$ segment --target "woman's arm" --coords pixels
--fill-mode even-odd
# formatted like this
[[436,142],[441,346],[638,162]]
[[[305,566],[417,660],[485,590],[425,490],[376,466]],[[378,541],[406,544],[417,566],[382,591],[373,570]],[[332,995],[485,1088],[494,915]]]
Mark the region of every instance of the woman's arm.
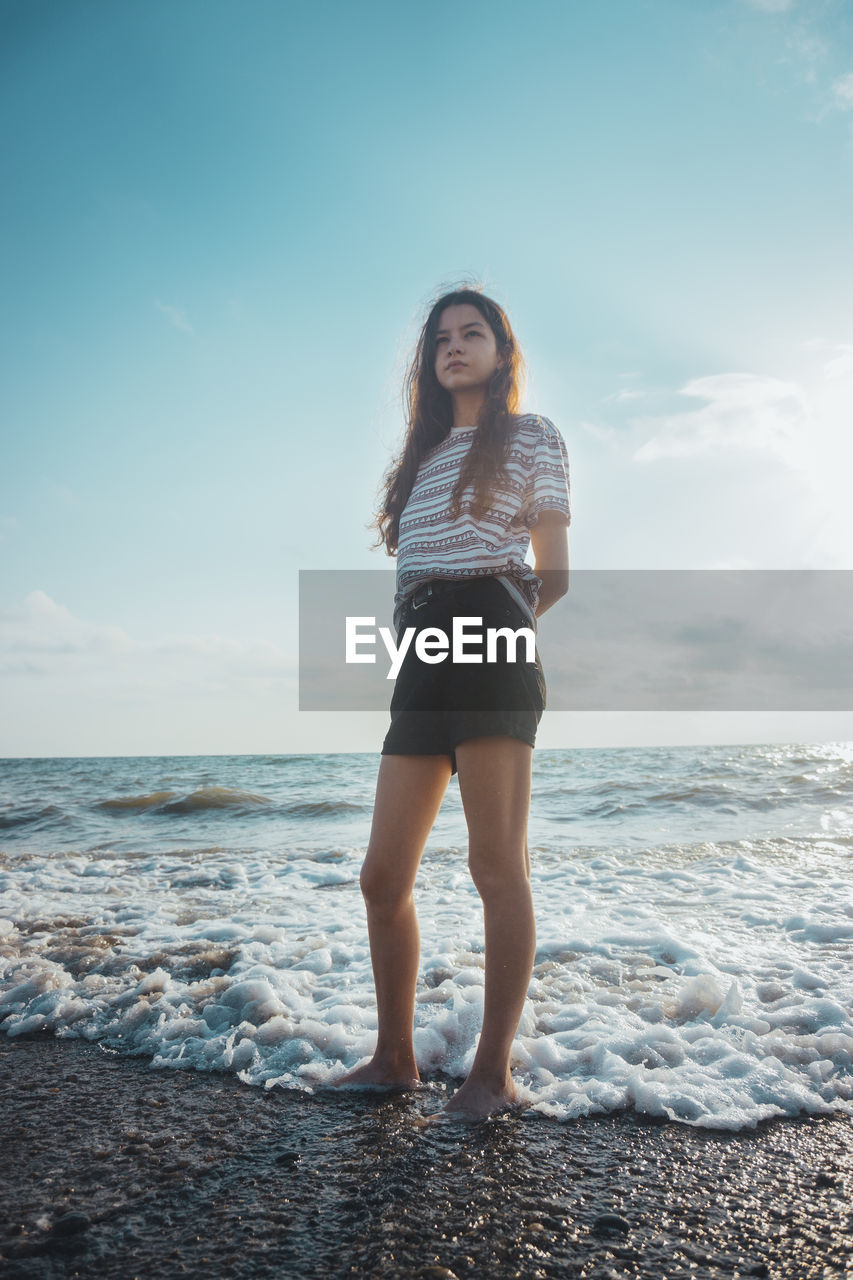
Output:
[[535,559],[534,572],[543,581],[535,616],[540,616],[568,591],[569,581],[568,525],[565,514],[558,510],[547,509],[540,512],[538,522],[530,529],[531,541]]

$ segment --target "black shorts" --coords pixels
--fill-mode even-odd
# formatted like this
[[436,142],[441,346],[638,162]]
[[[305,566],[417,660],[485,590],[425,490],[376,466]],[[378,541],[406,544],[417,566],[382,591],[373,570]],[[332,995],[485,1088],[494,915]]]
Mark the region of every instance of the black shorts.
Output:
[[[398,674],[390,706],[391,723],[382,747],[382,755],[449,755],[453,774],[457,772],[455,748],[464,739],[483,736],[510,736],[535,746],[536,733],[546,702],[546,683],[539,655],[534,643],[535,660],[527,662],[525,637],[518,637],[515,663],[508,660],[507,646],[502,636],[496,639],[496,662],[486,662],[486,628],[531,628],[530,618],[498,579],[491,575],[460,583],[433,581],[437,591],[430,597],[422,587],[409,599],[400,622],[397,645],[408,627],[416,628]],[[440,663],[424,663],[415,652],[416,635],[428,627],[441,629],[452,644],[453,618],[457,616],[482,618],[482,627],[466,624],[468,636],[482,633],[482,643],[466,642],[466,653],[483,655],[482,663],[452,662],[452,648]]]

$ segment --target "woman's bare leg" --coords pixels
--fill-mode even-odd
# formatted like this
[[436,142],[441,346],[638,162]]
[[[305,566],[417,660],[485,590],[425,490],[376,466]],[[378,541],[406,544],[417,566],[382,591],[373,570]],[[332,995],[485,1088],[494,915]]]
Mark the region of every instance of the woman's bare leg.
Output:
[[477,1051],[468,1078],[439,1114],[462,1113],[481,1117],[518,1099],[509,1068],[511,1048],[527,996],[535,955],[536,940],[527,837],[533,748],[511,737],[486,737],[466,740],[455,747],[460,789],[469,832],[469,867],[483,903],[485,923],[485,991],[483,1024]]
[[355,1083],[413,1087],[420,1079],[413,1049],[413,1025],[420,942],[412,890],[423,850],[451,776],[451,756],[381,756],[370,839],[360,879],[366,906],[371,956],[377,1000],[378,1038],[372,1061],[334,1081],[334,1085]]

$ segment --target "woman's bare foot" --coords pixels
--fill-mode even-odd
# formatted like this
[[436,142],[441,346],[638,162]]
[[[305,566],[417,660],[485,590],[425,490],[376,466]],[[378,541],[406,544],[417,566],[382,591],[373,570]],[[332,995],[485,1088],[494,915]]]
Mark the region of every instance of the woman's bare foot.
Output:
[[453,1096],[431,1119],[480,1120],[499,1111],[520,1108],[526,1104],[511,1080],[502,1086],[494,1086],[473,1080],[469,1077]]
[[331,1087],[338,1087],[342,1086],[407,1090],[420,1088],[422,1083],[415,1063],[383,1063],[372,1058],[368,1063],[356,1068],[334,1081],[330,1082]]

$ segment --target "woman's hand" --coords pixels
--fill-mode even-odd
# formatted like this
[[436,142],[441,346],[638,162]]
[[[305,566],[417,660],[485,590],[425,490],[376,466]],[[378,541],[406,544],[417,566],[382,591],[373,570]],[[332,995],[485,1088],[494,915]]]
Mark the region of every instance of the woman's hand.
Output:
[[565,514],[558,510],[547,509],[540,512],[538,521],[530,531],[535,560],[534,571],[542,582],[535,616],[540,616],[569,590],[569,579],[568,523]]

